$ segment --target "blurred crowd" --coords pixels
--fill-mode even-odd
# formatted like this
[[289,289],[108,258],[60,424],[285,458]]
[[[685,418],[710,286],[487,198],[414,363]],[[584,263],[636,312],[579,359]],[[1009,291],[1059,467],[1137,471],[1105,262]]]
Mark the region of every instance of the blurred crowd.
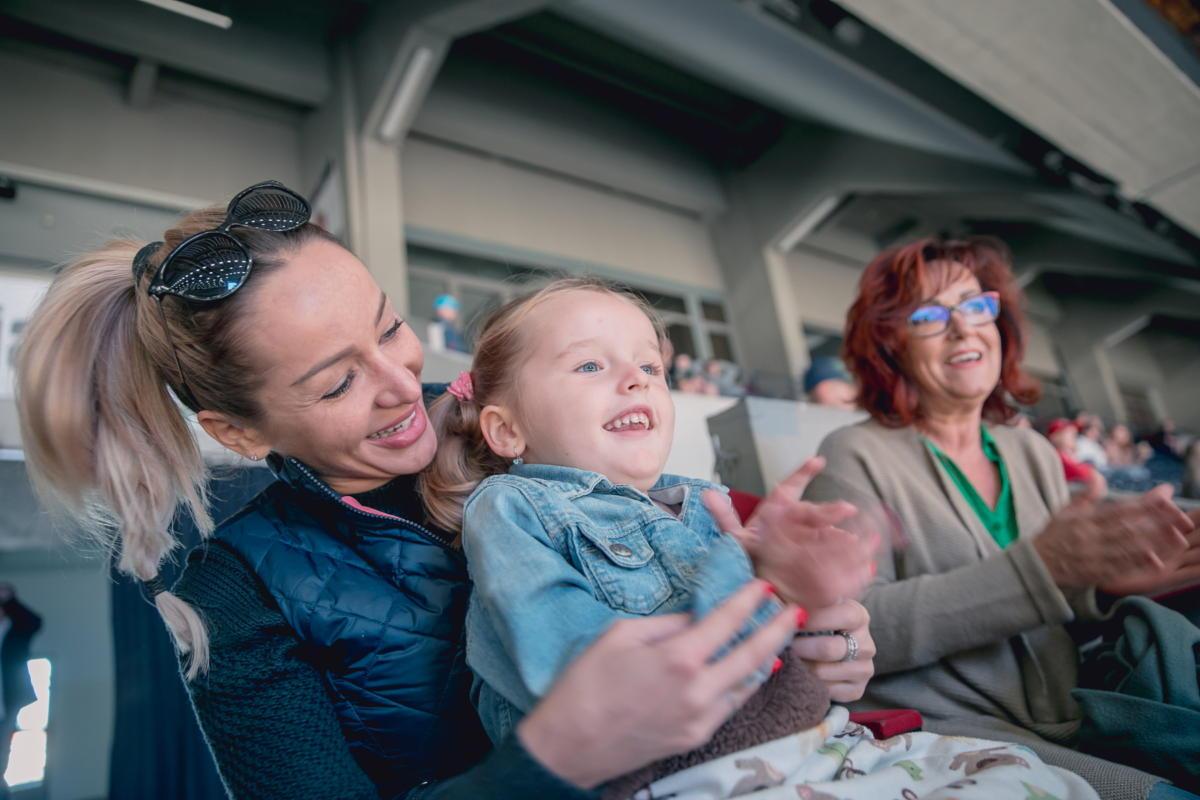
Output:
[[738,397],[745,396],[748,392],[746,386],[740,381],[740,368],[730,361],[719,359],[695,360],[690,354],[678,353],[671,361],[670,377],[672,387],[683,393],[715,396]]
[[[1166,419],[1158,430],[1138,436],[1127,424],[1117,423],[1108,428],[1099,415],[1082,410],[1072,419],[1056,418],[1037,426],[1029,413],[1019,413],[1009,423],[1016,426],[1039,429],[1052,443],[1061,458],[1067,481],[1099,497],[1111,490],[1123,492],[1144,492],[1163,482],[1174,486],[1179,496],[1200,500],[1200,437],[1176,431],[1173,421]],[[737,398],[757,393],[736,363],[716,358],[700,360],[685,352],[674,353],[667,341],[670,386],[680,393]],[[805,400],[810,404],[852,410],[858,408],[858,387],[842,359],[833,356],[815,356],[801,377]],[[429,325],[428,344],[434,351],[447,350],[469,353],[471,348],[462,328],[459,300],[446,293],[434,300],[434,321]]]
[[1163,482],[1173,485],[1181,496],[1200,500],[1200,438],[1176,430],[1172,420],[1164,420],[1158,430],[1139,436],[1127,425],[1119,423],[1107,427],[1098,415],[1085,411],[1077,414],[1074,419],[1058,418],[1049,422],[1044,431],[1059,453],[1068,482],[1085,485],[1092,492],[1102,495],[1109,490],[1141,492]]

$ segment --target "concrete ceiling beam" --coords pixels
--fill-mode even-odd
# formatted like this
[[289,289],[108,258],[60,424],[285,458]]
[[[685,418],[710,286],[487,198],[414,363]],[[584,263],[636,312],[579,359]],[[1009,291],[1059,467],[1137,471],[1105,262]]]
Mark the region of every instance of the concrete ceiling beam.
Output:
[[351,51],[364,133],[393,144],[403,139],[418,111],[453,40],[537,11],[549,4],[549,0],[407,0],[378,4],[361,27]]
[[139,59],[128,81],[126,97],[127,101],[132,107],[142,109],[147,108],[152,101],[157,81],[159,69],[158,63],[147,59]]
[[680,0],[569,0],[554,7],[557,12],[706,79],[796,118],[815,120],[917,149],[947,154],[1017,172],[1029,171],[1022,161],[938,109],[893,86],[825,46],[780,25],[745,3]]
[[306,39],[287,33],[236,21],[227,31],[143,3],[113,0],[5,0],[5,13],[62,35],[225,84],[307,107],[320,105],[330,92],[329,57],[323,40],[317,36]]

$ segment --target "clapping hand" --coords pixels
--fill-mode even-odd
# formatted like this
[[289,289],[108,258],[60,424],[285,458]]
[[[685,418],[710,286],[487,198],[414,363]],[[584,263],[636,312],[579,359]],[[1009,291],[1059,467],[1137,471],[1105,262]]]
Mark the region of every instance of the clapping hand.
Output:
[[1190,511],[1187,516],[1193,528],[1183,535],[1187,547],[1167,552],[1164,557],[1159,557],[1159,563],[1106,582],[1100,588],[1109,594],[1119,596],[1142,594],[1153,596],[1166,593],[1176,589],[1200,585],[1200,509]]
[[716,491],[705,492],[704,503],[719,526],[739,540],[755,564],[757,574],[774,585],[783,599],[811,608],[823,608],[860,595],[875,573],[874,557],[880,541],[878,533],[857,534],[845,529],[858,512],[855,506],[846,502],[816,503],[799,500],[806,486],[824,467],[824,458],[814,456],[778,485],[759,505],[743,525],[726,496]]
[[1098,587],[1112,594],[1153,593],[1165,588],[1164,582],[1180,569],[1197,571],[1195,521],[1173,504],[1170,486],[1161,486],[1140,496],[1109,503],[1098,503],[1093,495],[1077,498],[1053,517],[1040,534],[1033,539],[1033,545],[1059,588]]

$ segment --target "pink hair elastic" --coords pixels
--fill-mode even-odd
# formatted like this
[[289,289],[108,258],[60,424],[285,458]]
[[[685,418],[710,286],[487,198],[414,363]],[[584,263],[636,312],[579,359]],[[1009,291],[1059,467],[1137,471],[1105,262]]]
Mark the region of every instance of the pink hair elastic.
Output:
[[459,375],[448,387],[448,391],[461,402],[471,401],[474,397],[474,391],[472,375],[469,371],[463,371]]

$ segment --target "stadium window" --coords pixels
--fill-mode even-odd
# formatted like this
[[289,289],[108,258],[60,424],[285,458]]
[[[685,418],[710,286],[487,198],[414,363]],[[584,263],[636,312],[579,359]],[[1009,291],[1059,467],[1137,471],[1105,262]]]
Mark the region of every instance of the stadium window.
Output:
[[16,729],[9,742],[1,743],[10,747],[8,766],[3,778],[9,789],[29,789],[37,787],[44,781],[47,752],[47,736],[51,681],[51,662],[44,658],[28,660],[27,667],[34,687],[36,700],[18,711],[16,719]]
[[727,333],[717,332],[710,332],[710,343],[713,358],[731,361],[735,361],[731,340]]
[[[461,254],[410,243],[408,250],[408,272],[410,308],[409,323],[422,339],[433,316],[433,302],[441,294],[451,294],[460,301],[460,324],[469,342],[473,342],[479,324],[489,311],[523,293],[546,283],[563,273],[544,269]],[[733,336],[725,305],[718,299],[695,292],[663,292],[643,286],[631,285],[655,310],[661,318],[676,353],[685,353],[699,359],[716,358],[736,362]]]
[[713,322],[718,322],[723,323],[727,321],[724,306],[718,302],[705,300],[701,300],[701,305],[702,313],[705,320]]

